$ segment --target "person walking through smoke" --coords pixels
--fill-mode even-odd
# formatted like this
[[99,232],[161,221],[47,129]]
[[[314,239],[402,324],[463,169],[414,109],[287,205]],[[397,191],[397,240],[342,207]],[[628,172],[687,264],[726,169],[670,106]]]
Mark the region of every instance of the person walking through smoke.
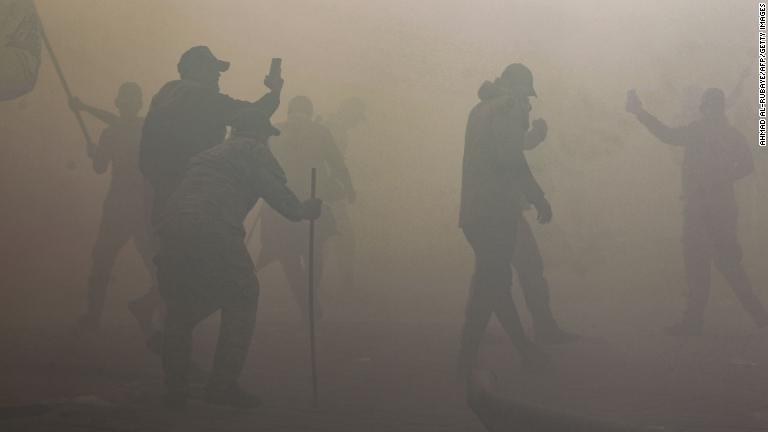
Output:
[[[341,278],[341,290],[347,294],[358,292],[355,288],[356,237],[350,214],[350,202],[344,198],[344,190],[338,183],[334,183],[333,193],[329,195],[325,190],[324,196],[333,213],[338,229],[339,235],[329,240],[327,249],[335,253]],[[337,111],[321,122],[331,133],[335,143],[343,157],[347,157],[349,146],[349,132],[358,126],[366,120],[366,105],[360,98],[353,97],[344,100],[340,103]]]
[[227,141],[192,158],[186,173],[161,215],[158,226],[159,250],[156,260],[160,290],[167,306],[163,363],[168,391],[167,403],[169,408],[183,408],[187,400],[192,331],[197,324],[215,312],[221,309],[221,323],[214,363],[205,398],[210,403],[249,408],[259,405],[258,398],[239,387],[237,380],[243,367],[252,336],[259,294],[259,285],[244,240],[243,220],[259,199],[263,199],[283,217],[295,222],[320,217],[321,200],[310,199],[301,203],[287,186],[285,174],[267,146],[268,137],[280,134],[259,109],[250,108],[230,120],[234,131]]
[[[288,103],[288,121],[277,125],[283,134],[270,141],[270,148],[286,172],[289,186],[301,197],[309,197],[309,173],[313,167],[318,169],[318,190],[324,197],[327,192],[335,200],[344,199],[348,202],[354,202],[355,193],[347,167],[341,154],[335,144],[329,130],[312,119],[314,109],[311,100],[304,96],[296,96]],[[276,260],[281,264],[287,279],[303,317],[308,316],[307,306],[306,277],[308,260],[306,242],[306,230],[287,222],[273,211],[264,208],[261,218],[261,237],[262,247],[255,267],[260,270]],[[315,243],[319,252],[315,262],[316,280],[322,280],[322,250],[327,240],[336,233],[334,214],[326,207],[323,217],[317,222]],[[319,315],[321,310],[319,301],[316,305]]]
[[112,270],[118,254],[128,241],[133,240],[136,248],[142,258],[151,278],[151,284],[148,293],[130,304],[130,309],[140,324],[144,337],[155,351],[160,347],[151,340],[154,334],[153,318],[161,302],[156,286],[150,239],[145,208],[145,181],[139,170],[138,163],[139,146],[144,119],[138,115],[143,105],[141,89],[137,83],[127,82],[120,86],[115,102],[119,115],[84,104],[76,97],[69,102],[72,110],[86,112],[109,125],[101,134],[97,147],[88,142],[88,156],[92,159],[94,172],[104,174],[111,167],[111,184],[103,205],[102,218],[96,243],[93,249],[93,262],[88,284],[88,309],[79,322],[81,327],[87,329],[98,328],[102,318],[106,295]]
[[263,83],[272,91],[256,102],[248,102],[234,99],[219,92],[219,82],[221,74],[229,69],[230,63],[217,59],[207,46],[192,47],[182,55],[177,68],[181,79],[167,82],[153,98],[144,126],[141,143],[140,160],[141,171],[149,181],[153,190],[152,219],[156,220],[164,205],[178,183],[190,158],[195,155],[221,143],[225,139],[226,128],[240,111],[247,108],[258,108],[269,117],[278,109],[283,81],[279,76],[267,76]]
[[667,328],[667,332],[672,335],[698,335],[702,332],[703,317],[710,293],[710,272],[711,262],[722,273],[739,300],[758,326],[763,327],[768,325],[768,313],[755,292],[741,262],[742,252],[738,237],[738,208],[734,191],[734,182],[753,173],[753,165],[751,152],[743,135],[731,125],[725,113],[726,103],[724,91],[711,87],[703,93],[700,106],[701,118],[685,126],[679,127],[669,127],[645,110],[638,96],[633,90],[628,93],[626,109],[659,140],[667,144],[682,147],[684,152],[682,166],[683,231],[682,240],[688,295],[685,313],[679,322]]
[[530,96],[535,96],[532,74],[526,66],[517,63],[508,66],[499,78],[492,82],[484,82],[479,91],[480,101],[470,113],[466,131],[463,163],[459,225],[475,254],[475,267],[466,308],[466,314],[461,337],[458,365],[460,376],[466,376],[475,364],[481,341],[490,317],[495,314],[523,358],[525,364],[533,366],[546,358],[537,346],[526,336],[511,295],[512,273],[510,264],[513,258],[521,214],[520,202],[523,195],[537,209],[539,222],[546,223],[552,219],[551,207],[531,172],[523,152],[524,141],[529,127]]

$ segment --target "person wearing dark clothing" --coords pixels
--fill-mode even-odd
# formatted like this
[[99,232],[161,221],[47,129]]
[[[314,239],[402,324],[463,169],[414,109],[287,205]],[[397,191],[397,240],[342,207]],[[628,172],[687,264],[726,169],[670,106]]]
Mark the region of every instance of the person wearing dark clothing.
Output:
[[710,268],[712,263],[721,272],[739,300],[758,326],[763,327],[768,325],[768,313],[755,292],[742,264],[742,251],[738,237],[738,207],[734,191],[734,182],[753,173],[753,163],[751,152],[743,135],[731,125],[725,113],[726,99],[722,89],[709,88],[703,94],[700,107],[701,118],[685,126],[679,127],[669,127],[645,110],[635,91],[628,92],[627,110],[661,142],[683,148],[682,179],[683,223],[682,242],[688,293],[687,308],[681,321],[666,330],[672,335],[696,335],[702,332],[703,316],[710,292]]
[[[324,190],[323,194],[332,211],[340,234],[328,242],[328,249],[334,252],[337,258],[338,267],[341,278],[340,290],[347,294],[359,293],[355,288],[355,278],[356,238],[352,218],[350,214],[350,202],[344,197],[342,188],[334,188],[335,194],[328,195],[328,191]],[[349,146],[349,131],[357,127],[366,120],[366,105],[361,99],[354,97],[343,100],[335,113],[330,116],[322,123],[332,134],[334,141],[342,156],[348,158]]]
[[170,408],[181,408],[186,404],[192,333],[195,326],[216,311],[221,309],[221,327],[212,371],[206,393],[206,400],[212,403],[248,408],[258,405],[258,399],[238,386],[237,381],[245,361],[253,332],[259,292],[259,287],[252,262],[245,245],[243,223],[246,216],[261,197],[283,217],[294,222],[317,218],[320,213],[320,200],[299,201],[288,187],[284,172],[267,145],[268,137],[279,133],[258,109],[248,109],[233,119],[233,134],[227,141],[192,158],[188,169],[161,214],[158,225],[159,252],[156,258],[160,291],[167,305],[163,359]]
[[136,83],[128,82],[121,85],[115,102],[119,115],[84,104],[76,97],[69,102],[74,111],[85,111],[109,125],[101,134],[98,145],[88,144],[88,156],[92,159],[94,172],[102,175],[111,167],[111,184],[104,202],[101,224],[93,253],[93,263],[88,283],[88,308],[79,323],[82,328],[96,329],[101,321],[107,291],[113,267],[120,250],[132,239],[145,264],[151,279],[149,292],[131,303],[130,309],[140,324],[144,336],[148,342],[154,333],[153,318],[161,303],[156,287],[154,268],[152,264],[152,250],[146,218],[145,191],[146,185],[138,166],[139,143],[144,119],[138,115],[143,103],[141,89]]
[[221,73],[229,70],[229,63],[216,58],[206,46],[196,46],[183,54],[178,64],[180,79],[166,83],[153,98],[144,126],[141,142],[140,169],[152,186],[154,195],[152,215],[155,222],[178,183],[190,158],[195,155],[221,143],[225,137],[227,127],[240,111],[249,108],[258,108],[269,117],[275,112],[279,105],[283,79],[270,76],[263,82],[272,91],[256,102],[237,100],[219,92],[219,80]]
[[[343,199],[349,202],[354,201],[355,194],[350,175],[343,157],[334,142],[333,137],[327,128],[312,120],[313,106],[309,98],[298,95],[289,102],[287,121],[278,125],[282,135],[270,141],[270,148],[286,172],[291,189],[300,197],[307,198],[310,194],[310,173],[312,168],[317,168],[317,189],[324,197],[328,196],[334,200]],[[281,264],[303,317],[307,317],[306,281],[307,277],[307,231],[287,222],[273,211],[265,208],[261,215],[261,238],[262,246],[256,266],[258,271],[276,260]],[[323,217],[317,221],[315,243],[319,252],[316,256],[315,267],[317,280],[321,280],[323,267],[323,248],[329,238],[337,234],[333,211],[326,206]],[[320,301],[316,305],[320,314]]]
[[523,64],[511,64],[495,82],[485,82],[479,90],[480,101],[470,113],[466,131],[462,174],[460,219],[459,224],[475,254],[475,269],[466,308],[466,315],[462,333],[459,360],[459,373],[465,375],[474,366],[483,334],[491,316],[495,314],[526,363],[532,365],[543,359],[543,354],[525,334],[510,291],[512,281],[511,262],[514,256],[523,195],[537,210],[539,222],[548,223],[552,216],[551,208],[542,191],[532,174],[523,153],[525,138],[529,128],[530,96],[535,96],[532,73]]

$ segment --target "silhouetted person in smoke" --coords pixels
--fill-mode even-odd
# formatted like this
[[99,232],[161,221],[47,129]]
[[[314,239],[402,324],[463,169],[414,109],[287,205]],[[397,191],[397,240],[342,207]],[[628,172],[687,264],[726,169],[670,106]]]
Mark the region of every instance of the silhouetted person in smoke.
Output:
[[27,93],[32,90],[37,80],[41,57],[41,37],[39,20],[33,0],[0,0],[0,101],[11,100]]
[[[561,328],[554,317],[550,302],[549,286],[544,274],[544,263],[533,231],[525,216],[521,214],[519,221],[517,240],[512,258],[512,265],[518,273],[518,278],[525,297],[526,303],[532,318],[537,342],[552,344],[559,344],[571,342],[579,339],[577,335],[566,331]],[[536,147],[546,139],[548,127],[544,119],[537,119],[532,122],[532,126],[526,135],[523,147],[526,151]],[[523,196],[522,208],[530,207]]]
[[[351,202],[355,200],[355,194],[347,167],[341,154],[336,146],[329,130],[313,120],[314,105],[307,97],[298,96],[289,101],[287,121],[277,126],[283,133],[270,141],[270,147],[275,156],[285,170],[290,188],[295,191],[300,198],[310,197],[310,174],[312,167],[317,168],[317,192],[325,197],[327,192],[334,199],[345,199]],[[264,208],[261,218],[261,237],[262,247],[256,266],[258,271],[276,260],[280,263],[302,313],[302,317],[307,317],[307,232],[305,228],[287,222],[273,211]],[[316,246],[318,253],[315,261],[317,280],[321,280],[323,247],[330,236],[337,234],[334,216],[326,207],[323,217],[319,219],[316,228]]]
[[768,325],[768,314],[754,291],[741,262],[742,253],[737,234],[738,222],[738,208],[734,192],[734,182],[753,173],[753,163],[750,150],[743,135],[730,124],[725,114],[725,96],[721,89],[710,88],[705,91],[702,97],[700,107],[701,118],[685,126],[672,128],[665,125],[644,109],[640,100],[634,91],[628,92],[627,111],[635,115],[640,122],[661,141],[668,144],[682,147],[684,152],[682,167],[683,215],[683,234],[682,238],[688,293],[687,309],[681,321],[667,329],[671,335],[695,335],[701,332],[704,312],[710,293],[710,268],[712,260],[725,278],[744,307],[751,315],[757,325],[761,327]]
[[521,215],[521,199],[523,195],[537,209],[539,222],[546,223],[551,220],[552,210],[543,192],[533,176],[523,153],[524,144],[529,127],[530,96],[536,96],[531,71],[522,64],[511,64],[494,83],[484,82],[479,91],[480,101],[470,113],[465,137],[460,216],[460,225],[475,254],[475,268],[466,309],[466,317],[462,333],[459,357],[459,373],[464,375],[474,366],[482,337],[491,315],[495,314],[527,364],[532,365],[543,359],[543,355],[534,343],[526,336],[511,295],[512,274],[510,265],[513,259]]
[[[336,254],[340,272],[342,289],[347,292],[353,291],[355,283],[354,276],[355,269],[354,264],[355,260],[356,238],[349,212],[349,201],[345,200],[343,186],[337,183],[333,183],[332,190],[323,190],[323,196],[332,210],[339,232],[338,236],[329,241],[328,249],[332,248]],[[334,140],[342,155],[346,157],[349,142],[348,132],[361,124],[366,118],[366,108],[364,102],[358,98],[348,98],[341,102],[336,112],[321,123],[328,128],[333,136]]]
[[260,109],[269,117],[278,109],[283,80],[278,77],[266,77],[263,83],[272,91],[254,103],[234,99],[219,92],[219,81],[221,73],[229,69],[230,64],[215,57],[207,46],[195,46],[182,55],[177,67],[181,79],[166,83],[153,98],[145,123],[141,143],[140,166],[143,173],[152,185],[154,196],[152,215],[154,220],[162,210],[164,204],[177,185],[190,158],[222,142],[226,133],[226,128],[241,110],[252,107]]
[[121,249],[132,239],[153,281],[147,294],[131,303],[130,309],[138,321],[147,340],[153,335],[153,315],[162,302],[156,290],[152,257],[153,253],[147,227],[145,181],[139,170],[138,163],[139,146],[144,119],[138,115],[143,105],[141,88],[136,83],[128,82],[120,86],[115,102],[119,115],[84,104],[76,97],[69,102],[73,110],[86,112],[109,125],[101,134],[97,147],[88,142],[88,156],[92,159],[94,171],[99,174],[105,173],[111,165],[111,182],[109,191],[104,201],[102,219],[93,253],[93,264],[88,283],[88,309],[79,322],[82,327],[92,329],[99,326],[102,316],[107,289],[114,264]]
[[267,146],[268,138],[279,133],[259,109],[247,109],[232,119],[233,133],[227,141],[192,158],[187,171],[158,220],[159,253],[156,259],[160,288],[167,305],[163,362],[168,390],[167,405],[171,408],[183,408],[186,403],[192,332],[195,326],[216,311],[221,309],[221,327],[212,371],[206,393],[206,400],[212,403],[247,408],[258,406],[259,399],[238,387],[237,381],[246,359],[255,321],[259,289],[252,262],[245,245],[243,223],[246,216],[261,197],[283,217],[295,222],[319,217],[321,204],[320,200],[308,200],[301,203],[287,186],[285,174]]

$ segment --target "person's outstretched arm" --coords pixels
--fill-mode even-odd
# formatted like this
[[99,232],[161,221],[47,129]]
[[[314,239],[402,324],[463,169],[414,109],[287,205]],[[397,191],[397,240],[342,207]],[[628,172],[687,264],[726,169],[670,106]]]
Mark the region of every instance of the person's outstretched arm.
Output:
[[644,126],[658,139],[666,144],[675,145],[684,145],[686,140],[687,133],[685,127],[681,127],[673,128],[666,125],[650,113],[644,109],[642,103],[634,90],[630,90],[627,95],[626,111],[635,115],[639,122]]
[[72,97],[69,102],[70,109],[74,111],[82,111],[87,113],[110,126],[117,124],[119,120],[119,116],[111,112],[85,104],[78,97]]

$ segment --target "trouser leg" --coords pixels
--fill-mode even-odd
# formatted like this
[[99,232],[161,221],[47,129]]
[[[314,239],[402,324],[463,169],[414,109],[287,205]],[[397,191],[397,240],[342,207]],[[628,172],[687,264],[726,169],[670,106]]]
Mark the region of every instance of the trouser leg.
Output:
[[235,386],[245,364],[254,330],[258,302],[259,290],[258,281],[254,277],[243,282],[242,294],[237,296],[223,306],[221,313],[220,330],[209,387],[217,389],[229,389]]
[[550,303],[549,287],[544,275],[543,260],[536,239],[530,226],[522,217],[518,229],[518,236],[512,260],[512,264],[517,273],[523,293],[535,327],[541,329],[558,327],[552,313]]
[[298,255],[281,257],[279,261],[282,267],[290,289],[297,305],[303,318],[306,318],[308,309],[307,284],[307,279],[305,269],[302,263],[301,257]]
[[526,336],[511,294],[512,273],[510,263],[515,244],[515,231],[507,231],[500,233],[490,232],[483,228],[465,228],[465,234],[475,253],[475,270],[466,309],[464,325],[462,331],[460,353],[460,367],[470,367],[475,363],[481,341],[491,314],[495,313],[505,331],[517,348],[523,350],[531,344]]
[[197,302],[188,298],[179,298],[175,295],[172,297],[166,296],[167,313],[165,323],[163,346],[163,365],[166,385],[170,393],[186,395],[188,391],[188,384],[192,343],[192,334],[194,327],[210,315],[216,310],[216,306],[205,302]]
[[142,225],[137,227],[134,236],[134,241],[136,248],[142,259],[150,279],[150,284],[146,293],[131,302],[130,309],[138,321],[145,337],[149,338],[154,336],[154,318],[158,310],[162,310],[163,304],[162,298],[158,289],[156,270],[153,260],[156,250],[149,232],[147,228]]
[[732,207],[720,208],[711,215],[709,227],[710,236],[713,240],[714,258],[715,265],[723,275],[741,304],[758,326],[768,325],[768,313],[754,289],[742,263],[742,249],[738,237],[737,229],[738,223],[737,209],[734,202]]
[[92,253],[92,266],[88,282],[88,307],[87,316],[97,324],[101,319],[106,298],[106,294],[114,265],[120,250],[127,243],[129,236],[123,227],[105,212],[104,218]]
[[683,250],[687,291],[687,301],[686,308],[683,318],[684,323],[695,326],[700,326],[703,321],[703,316],[709,299],[711,287],[711,277],[712,243],[706,228],[706,212],[700,205],[689,203],[684,213],[683,230]]

